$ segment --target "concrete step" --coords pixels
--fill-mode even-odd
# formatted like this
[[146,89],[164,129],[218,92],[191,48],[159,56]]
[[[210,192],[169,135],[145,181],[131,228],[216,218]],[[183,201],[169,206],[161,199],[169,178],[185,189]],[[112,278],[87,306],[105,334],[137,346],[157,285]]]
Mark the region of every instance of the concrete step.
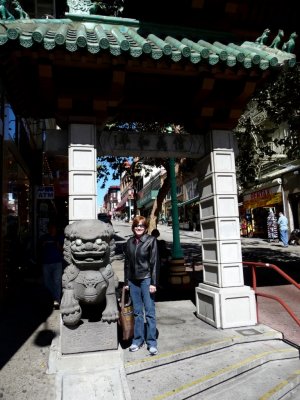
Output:
[[272,340],[282,340],[284,335],[280,332],[261,324],[253,326],[228,329],[217,329],[201,320],[195,316],[195,305],[190,301],[185,301],[162,302],[156,303],[158,336],[158,343],[159,355],[154,357],[149,357],[148,353],[145,347],[138,352],[130,353],[127,348],[124,352],[124,362],[127,375],[128,374],[176,362],[188,358],[225,348],[230,348],[234,345],[241,343],[247,343]]
[[[280,362],[293,362],[288,368],[288,376],[295,374],[297,362],[299,363],[299,350],[278,339],[262,341],[238,343],[231,346],[225,343],[225,347],[186,358],[179,359],[175,362],[152,364],[162,358],[167,358],[163,355],[151,357],[152,365],[140,360],[140,364],[147,364],[151,367],[147,369],[135,368],[134,372],[131,365],[125,364],[128,385],[132,400],[155,400],[170,399],[174,400],[191,398],[198,399],[200,393],[216,386],[221,390],[220,384],[235,379],[241,379],[242,374],[253,372],[253,383],[262,370],[273,363],[276,367],[278,376],[280,371]],[[253,384],[253,388],[259,389],[262,395],[276,385],[276,378],[265,389],[263,385],[257,385]],[[269,371],[262,382],[267,381],[273,374]],[[258,399],[261,394],[256,394],[248,399]],[[241,398],[246,399],[247,397],[230,397],[230,399]],[[296,373],[295,383],[299,379]]]
[[[255,399],[266,400],[272,400],[285,398],[284,396],[290,396],[293,389],[296,390],[300,384],[300,364],[299,359],[282,359],[271,361],[247,372],[246,372],[210,389],[205,392],[205,400],[219,400],[220,396],[224,400],[231,400],[236,399],[251,400]],[[196,400],[197,397],[193,396],[191,399]],[[287,399],[291,397],[286,397]]]
[[294,388],[281,398],[281,400],[299,400],[300,398],[300,386],[298,383],[298,386]]

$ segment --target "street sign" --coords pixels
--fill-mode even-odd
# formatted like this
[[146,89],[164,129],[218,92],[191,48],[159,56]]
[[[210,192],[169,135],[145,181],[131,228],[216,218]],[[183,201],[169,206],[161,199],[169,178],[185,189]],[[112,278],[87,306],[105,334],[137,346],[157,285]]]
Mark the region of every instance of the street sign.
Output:
[[54,199],[54,187],[52,186],[39,186],[37,189],[37,199]]

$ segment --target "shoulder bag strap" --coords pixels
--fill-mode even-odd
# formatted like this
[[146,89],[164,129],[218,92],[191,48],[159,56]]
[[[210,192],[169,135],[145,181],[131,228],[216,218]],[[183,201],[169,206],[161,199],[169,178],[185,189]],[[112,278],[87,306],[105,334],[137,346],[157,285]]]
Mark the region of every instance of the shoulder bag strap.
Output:
[[120,306],[121,304],[121,308],[122,312],[124,310],[125,300],[125,288],[123,285],[122,291],[121,302]]

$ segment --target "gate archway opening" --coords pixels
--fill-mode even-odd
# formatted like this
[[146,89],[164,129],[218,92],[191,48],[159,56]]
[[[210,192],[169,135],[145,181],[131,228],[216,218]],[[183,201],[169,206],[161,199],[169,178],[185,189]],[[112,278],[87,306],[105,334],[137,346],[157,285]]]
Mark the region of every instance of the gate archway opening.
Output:
[[[113,120],[178,121],[199,138],[189,146],[190,152],[204,150],[198,172],[201,182],[200,206],[204,273],[204,284],[196,290],[197,314],[211,325],[223,328],[256,324],[255,300],[253,292],[243,283],[238,217],[233,142],[231,133],[246,104],[260,84],[284,65],[291,67],[297,62],[294,55],[267,45],[267,37],[259,36],[261,27],[255,23],[255,29],[241,29],[240,21],[249,15],[238,15],[234,7],[225,7],[208,19],[209,10],[195,2],[184,6],[184,20],[193,22],[193,29],[164,24],[158,25],[146,21],[76,12],[72,5],[65,19],[2,19],[0,28],[1,72],[8,100],[19,117],[27,120],[53,118],[62,129],[68,144],[69,204],[69,220],[96,217],[96,151],[110,144],[109,153],[116,151],[122,139],[113,134],[105,136],[102,127]],[[213,31],[198,30],[200,18],[207,29],[216,20]],[[159,152],[154,138],[148,136],[151,144],[148,150]],[[166,144],[173,158],[176,154],[171,143]],[[254,11],[251,24],[259,13]],[[259,4],[253,6],[255,11],[261,8]],[[143,151],[148,147],[143,139]],[[203,137],[203,146],[197,145]],[[98,133],[102,139],[100,148]],[[232,23],[228,25],[228,17]]]

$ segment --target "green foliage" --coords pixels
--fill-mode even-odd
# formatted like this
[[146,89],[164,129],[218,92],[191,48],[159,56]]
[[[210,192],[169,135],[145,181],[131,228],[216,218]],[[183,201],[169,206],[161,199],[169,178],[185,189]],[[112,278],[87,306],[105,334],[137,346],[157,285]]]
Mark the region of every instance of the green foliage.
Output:
[[107,156],[97,157],[97,181],[101,182],[101,188],[104,189],[107,182],[110,177],[115,180],[120,179],[121,174],[124,170],[124,164],[127,160],[127,158],[121,157]]
[[[239,154],[236,160],[237,166],[237,172],[240,185],[246,187],[257,179],[262,165],[262,161],[270,160],[274,152],[270,145],[270,134],[275,131],[280,124],[285,123],[287,127],[287,135],[281,139],[274,139],[273,142],[276,146],[283,146],[283,153],[291,160],[300,159],[300,68],[298,64],[293,68],[284,67],[278,75],[272,76],[263,89],[260,90],[252,99],[247,111],[241,117],[235,131],[239,149]],[[256,123],[255,118],[251,117],[251,112],[256,108],[257,114],[264,115],[264,120]]]

